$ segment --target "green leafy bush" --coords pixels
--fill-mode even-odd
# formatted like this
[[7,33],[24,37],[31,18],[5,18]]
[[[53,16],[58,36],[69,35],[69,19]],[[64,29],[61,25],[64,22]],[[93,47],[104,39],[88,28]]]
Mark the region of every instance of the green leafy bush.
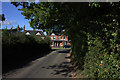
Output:
[[6,69],[7,71],[7,68],[11,67],[15,67],[15,65],[23,63],[36,57],[39,57],[44,55],[48,53],[49,53],[49,52],[51,49],[49,41],[50,41],[49,38],[45,38],[45,40],[42,40],[40,36],[28,35],[23,34],[25,33],[19,32],[18,34],[14,34],[10,32],[6,31],[1,32],[3,33],[2,38],[2,51],[3,55],[2,53],[3,59],[3,73]]
[[94,33],[96,35],[88,34],[88,52],[86,54],[85,58],[85,62],[84,67],[85,73],[88,77],[95,78],[102,78],[109,79],[113,78],[120,79],[120,74],[119,76],[120,72],[120,44],[119,40],[120,36],[119,37],[120,33],[118,28],[119,26],[112,25],[116,23],[113,23],[111,21],[111,25],[113,26],[107,26],[103,27],[101,26],[102,27],[102,31],[100,31],[100,32],[96,34]]
[[[108,15],[104,15],[104,18],[103,16],[98,18],[98,22],[96,19],[96,22],[92,21],[95,23],[90,22],[88,27],[84,29],[81,28],[76,30],[78,30],[76,34],[74,32],[74,35],[72,34],[71,42],[72,46],[72,60],[75,65],[80,67],[77,69],[81,69],[81,67],[84,71],[84,74],[89,78],[99,78],[112,79],[110,78],[120,79],[120,45],[120,27],[118,23],[119,21],[119,19],[115,18],[115,16]],[[109,20],[108,22],[103,22],[105,18]],[[102,24],[103,23],[105,24]]]

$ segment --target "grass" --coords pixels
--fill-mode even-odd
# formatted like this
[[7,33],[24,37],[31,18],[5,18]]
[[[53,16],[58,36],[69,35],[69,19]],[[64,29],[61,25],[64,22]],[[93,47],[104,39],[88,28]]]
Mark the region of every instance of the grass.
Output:
[[65,49],[61,47],[59,47],[61,48],[57,47],[52,47],[52,49]]

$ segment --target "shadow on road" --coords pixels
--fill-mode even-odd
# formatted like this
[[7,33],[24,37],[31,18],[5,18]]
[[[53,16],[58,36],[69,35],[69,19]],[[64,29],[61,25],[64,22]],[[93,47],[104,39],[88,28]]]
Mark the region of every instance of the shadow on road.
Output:
[[[55,75],[61,75],[63,77],[72,77],[71,73],[74,69],[72,65],[71,66],[71,62],[67,61],[65,61],[59,64],[50,65],[46,67],[44,66],[41,68],[49,69],[53,69],[53,72],[50,74]],[[64,53],[65,54],[69,52],[71,50],[61,50],[57,52],[60,53]],[[65,59],[69,59],[71,57],[66,57],[65,55]]]
[[72,77],[70,73],[73,71],[73,67],[69,65],[71,64],[68,62],[64,62],[58,65],[53,65],[46,68],[47,69],[54,69],[54,73],[50,73],[52,74],[55,75],[60,75],[66,77]]
[[72,77],[71,73],[73,70],[73,66],[70,66],[70,62],[62,62],[61,64],[57,64],[46,67],[43,67],[41,68],[52,69],[54,70],[54,72],[50,74],[54,75],[61,75],[63,77]]
[[57,53],[63,55],[60,57],[63,57],[59,59],[62,60],[64,60],[56,64],[50,65],[52,64],[45,66],[44,66],[41,68],[47,69],[49,72],[49,69],[52,69],[52,72],[49,74],[54,75],[59,75],[63,77],[72,77],[70,73],[73,71],[73,67],[71,65],[70,67],[70,62],[66,61],[66,59],[70,58],[65,56],[70,50],[62,49],[59,50],[57,49],[58,50],[54,49],[55,50],[52,49],[51,51],[44,54],[45,55],[36,56],[32,58],[29,59],[29,60],[22,62],[21,63],[16,65],[12,65],[12,67],[10,64],[10,67],[6,66],[7,67],[9,68],[4,68],[4,72],[6,73],[6,72],[21,68],[23,68],[27,66],[31,65],[30,62],[36,59],[44,56],[52,52],[52,51],[56,51],[53,53],[56,54]]
[[[52,51],[48,51],[44,52],[44,54],[37,55],[32,57],[26,57],[26,59],[24,59],[17,61],[17,60],[13,62],[9,61],[8,60],[8,64],[7,62],[3,64],[5,65],[2,65],[2,71],[3,69],[2,73],[3,75],[10,71],[11,71],[21,68],[25,67],[30,65],[30,62],[42,57],[47,55],[51,52],[53,51],[51,50]],[[23,57],[22,56],[22,58],[23,58]]]

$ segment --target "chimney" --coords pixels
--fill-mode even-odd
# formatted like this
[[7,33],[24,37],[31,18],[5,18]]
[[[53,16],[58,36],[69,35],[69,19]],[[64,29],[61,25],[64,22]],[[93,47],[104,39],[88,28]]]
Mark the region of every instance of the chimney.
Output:
[[7,27],[6,25],[6,29],[7,31]]
[[13,27],[13,25],[10,30],[12,31]]
[[24,24],[23,31],[25,31],[25,26]]
[[17,27],[17,31],[19,31],[19,24]]

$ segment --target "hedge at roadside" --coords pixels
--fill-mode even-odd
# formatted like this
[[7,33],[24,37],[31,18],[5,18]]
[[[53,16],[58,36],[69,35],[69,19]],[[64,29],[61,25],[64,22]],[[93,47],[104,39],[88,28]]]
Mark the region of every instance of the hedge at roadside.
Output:
[[[71,40],[72,52],[72,58],[73,64],[75,64],[78,68],[78,70],[83,70],[85,77],[92,78],[97,78],[112,79],[112,78],[116,79],[120,79],[120,25],[119,23],[120,19],[118,14],[114,14],[110,15],[109,14],[105,14],[101,16],[98,16],[95,20],[97,21],[90,21],[86,27],[81,25],[80,27],[76,27],[76,31],[70,32],[69,31],[69,36]],[[114,17],[117,15],[119,17]],[[106,21],[103,20],[105,19]],[[76,32],[78,33],[75,33]]]
[[[99,26],[97,23],[92,23],[87,26],[86,30],[82,29],[77,33],[73,35],[71,39],[72,49],[72,58],[73,62],[77,67],[78,65],[78,69],[82,69],[84,72],[85,77],[92,78],[97,78],[112,79],[112,78],[116,79],[120,79],[120,26],[118,24],[119,20],[114,18],[114,21],[111,17],[111,22],[104,24],[104,27],[100,22]],[[101,17],[104,18],[110,18],[107,16],[105,17]]]
[[13,67],[14,65],[14,67],[18,64],[20,64],[30,60],[31,59],[42,56],[48,53],[49,53],[50,49],[51,51],[50,45],[50,41],[48,37],[45,37],[44,41],[43,38],[42,40],[40,36],[28,35],[23,34],[25,33],[20,32],[17,34],[13,34],[9,32],[5,31],[3,31],[2,40],[2,57],[3,61],[2,59],[3,63],[3,72],[9,67]]

